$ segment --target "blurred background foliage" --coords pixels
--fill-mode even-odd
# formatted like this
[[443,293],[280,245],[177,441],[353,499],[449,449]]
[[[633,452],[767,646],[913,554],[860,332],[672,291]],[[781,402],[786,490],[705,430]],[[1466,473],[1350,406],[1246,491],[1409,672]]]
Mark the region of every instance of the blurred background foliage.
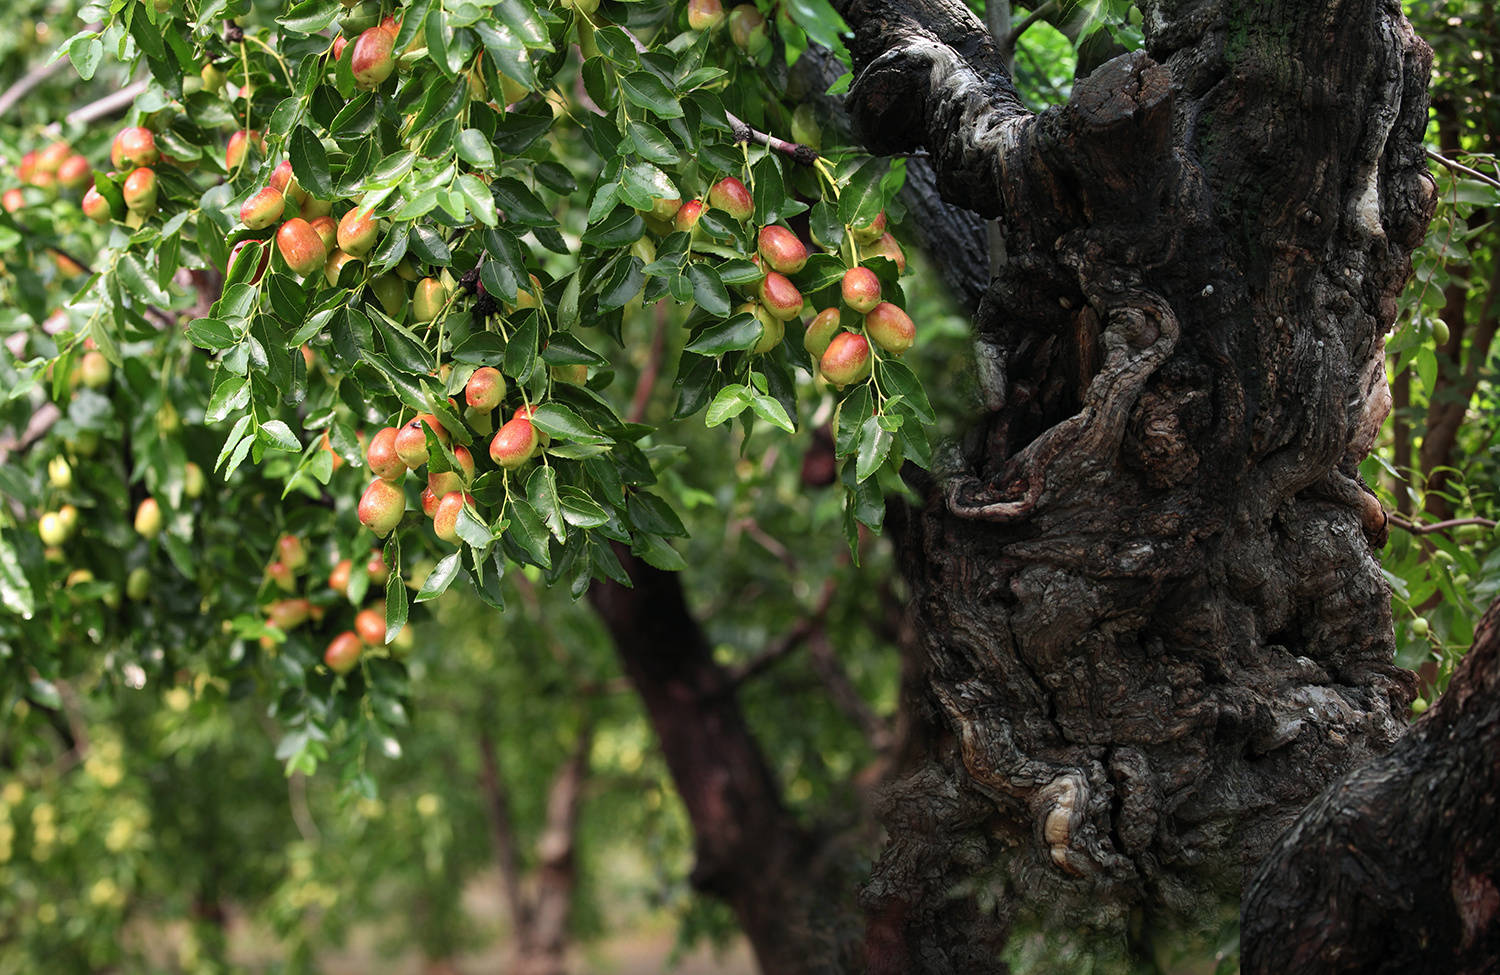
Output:
[[[281,502],[282,470],[249,472],[264,488],[190,498],[162,472],[181,469],[181,457],[132,467],[97,442],[212,461],[223,435],[192,417],[179,438],[174,403],[205,403],[211,382],[203,356],[166,355],[180,370],[117,376],[110,398],[80,389],[47,439],[7,462],[0,484],[8,501],[35,510],[72,502],[98,531],[90,545],[71,547],[27,634],[44,633],[84,679],[36,683],[5,702],[0,759],[0,975],[53,971],[286,972],[489,970],[510,933],[497,856],[508,831],[525,884],[537,882],[551,793],[572,755],[586,755],[573,851],[572,924],[581,970],[630,971],[617,936],[639,930],[681,945],[733,943],[732,916],[689,888],[693,838],[641,708],[621,677],[607,635],[586,605],[520,571],[505,579],[506,614],[450,593],[413,625],[402,678],[350,699],[381,712],[356,734],[302,740],[259,695],[243,647],[261,636],[262,566],[278,533],[297,530],[296,505]],[[899,697],[902,589],[886,541],[867,537],[858,567],[843,546],[839,492],[807,483],[815,422],[792,440],[770,430],[706,430],[697,418],[671,424],[671,393],[651,398],[646,419],[666,425],[660,441],[685,446],[663,480],[687,525],[685,589],[724,666],[754,671],[741,687],[746,712],[793,809],[808,820],[847,825],[862,819],[861,773],[877,760]],[[1436,51],[1430,143],[1441,204],[1389,346],[1395,413],[1364,472],[1395,515],[1386,557],[1402,663],[1421,671],[1429,701],[1469,643],[1478,611],[1500,591],[1500,416],[1496,345],[1497,69],[1500,17],[1488,0],[1407,0],[1408,16]],[[1048,3],[1018,41],[1015,66],[1024,97],[1037,109],[1065,99],[1076,65],[1112,45],[1138,46],[1138,14],[1126,4]],[[58,124],[58,112],[95,102],[131,81],[107,60],[87,86],[65,66],[0,115],[0,153],[8,178],[21,154],[62,136],[92,160],[108,155],[109,122]],[[949,436],[972,409],[964,321],[928,272],[905,286],[925,339],[914,355]],[[30,355],[54,353],[36,324],[60,308],[76,281],[66,264],[7,261],[23,230],[0,215],[0,333],[28,335]],[[17,3],[0,35],[0,92],[40,67],[80,24],[75,3]],[[147,489],[199,528],[193,551],[147,544],[129,530],[128,514]],[[859,705],[831,690],[829,673],[807,651],[761,660],[800,621],[818,620]],[[88,233],[72,203],[29,190],[27,234],[59,244]],[[352,534],[310,554],[309,578],[369,546]],[[152,575],[147,599],[119,600],[134,568]],[[30,406],[13,392],[0,426],[23,430]],[[71,463],[72,485],[57,488],[46,469],[60,455]],[[666,308],[642,310],[631,327],[648,335]],[[1018,964],[1045,967],[1034,944],[1018,944]],[[15,365],[0,354],[0,385],[15,389]],[[299,753],[326,760],[312,775],[296,770]],[[743,953],[711,965],[748,971]],[[203,560],[217,575],[186,571],[183,560]],[[871,855],[877,837],[863,836],[855,856]]]

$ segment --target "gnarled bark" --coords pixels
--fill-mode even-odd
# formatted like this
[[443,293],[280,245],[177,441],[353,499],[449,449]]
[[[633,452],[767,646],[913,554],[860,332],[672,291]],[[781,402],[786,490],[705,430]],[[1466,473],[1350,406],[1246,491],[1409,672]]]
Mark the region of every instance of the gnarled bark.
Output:
[[1242,880],[1301,808],[1337,773],[1391,747],[1415,685],[1393,662],[1392,623],[1374,549],[1384,541],[1384,515],[1356,474],[1389,408],[1382,343],[1436,198],[1420,147],[1430,55],[1391,0],[1160,0],[1144,3],[1147,50],[1114,59],[1076,86],[1069,103],[1033,116],[1019,101],[989,33],[955,0],[852,0],[839,6],[856,33],[851,113],[875,151],[929,150],[945,199],[1002,222],[1007,253],[975,321],[988,415],[929,481],[901,545],[928,655],[929,688],[954,737],[892,797],[886,818],[892,839],[866,891],[873,971],[1003,971],[997,952],[1018,917],[1122,936],[1133,912],[1153,926],[1190,925],[1237,897]]
[[1434,973],[1472,975],[1493,971],[1500,951],[1500,806],[1500,603],[1495,601],[1479,625],[1473,646],[1437,703],[1389,753],[1359,768],[1328,788],[1282,837],[1256,873],[1246,897],[1242,924],[1243,970],[1248,975],[1334,975],[1338,973]]

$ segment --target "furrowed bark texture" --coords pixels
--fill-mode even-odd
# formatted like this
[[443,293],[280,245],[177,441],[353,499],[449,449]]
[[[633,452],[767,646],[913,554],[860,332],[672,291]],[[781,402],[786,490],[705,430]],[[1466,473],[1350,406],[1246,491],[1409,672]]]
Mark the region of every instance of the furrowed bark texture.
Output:
[[1334,975],[1338,973],[1420,973],[1471,975],[1493,972],[1500,950],[1500,810],[1495,801],[1500,792],[1500,603],[1495,602],[1479,625],[1474,644],[1438,702],[1390,752],[1358,769],[1327,789],[1284,835],[1257,872],[1245,900],[1242,925],[1243,971],[1250,975]]
[[846,0],[838,5],[856,32],[850,111],[873,151],[928,149],[945,199],[1002,222],[1008,252],[974,323],[987,416],[927,482],[901,543],[927,653],[929,689],[952,734],[950,747],[891,794],[886,811],[891,840],[865,892],[871,971],[1002,972],[999,950],[1017,920],[1119,935],[1132,915],[1150,928],[1192,924],[1236,898],[1245,877],[1304,805],[1340,772],[1388,749],[1401,733],[1414,681],[1393,664],[1392,624],[1375,550],[1384,540],[1384,515],[1356,472],[1389,408],[1382,345],[1436,198],[1421,152],[1430,56],[1391,0],[1153,0],[1143,3],[1147,48],[1110,61],[1076,86],[1068,104],[1034,115],[1021,105],[986,30],[957,0]]
[[617,545],[616,552],[635,585],[631,589],[610,581],[593,584],[588,595],[614,640],[625,673],[643,702],[694,830],[696,864],[690,879],[696,889],[719,898],[733,909],[763,972],[790,975],[845,972],[857,939],[848,880],[829,858],[819,856],[819,844],[782,805],[780,789],[746,724],[729,673],[714,662],[708,640],[686,605],[677,574],[654,569]]

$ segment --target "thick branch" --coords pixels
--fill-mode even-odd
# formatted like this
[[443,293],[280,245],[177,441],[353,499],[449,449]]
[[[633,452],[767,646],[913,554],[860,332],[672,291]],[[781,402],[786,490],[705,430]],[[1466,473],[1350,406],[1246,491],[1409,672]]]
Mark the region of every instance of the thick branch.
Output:
[[1351,772],[1324,792],[1297,820],[1258,869],[1244,903],[1242,925],[1244,972],[1280,975],[1393,972],[1489,973],[1500,954],[1500,813],[1494,799],[1500,792],[1500,601],[1495,602],[1480,623],[1474,644],[1443,695],[1391,752]]
[[500,770],[498,758],[493,741],[481,722],[477,737],[480,754],[480,785],[484,808],[490,830],[492,845],[504,888],[513,931],[519,938],[529,929],[531,912],[523,891],[521,861],[518,838],[511,818],[507,793]]

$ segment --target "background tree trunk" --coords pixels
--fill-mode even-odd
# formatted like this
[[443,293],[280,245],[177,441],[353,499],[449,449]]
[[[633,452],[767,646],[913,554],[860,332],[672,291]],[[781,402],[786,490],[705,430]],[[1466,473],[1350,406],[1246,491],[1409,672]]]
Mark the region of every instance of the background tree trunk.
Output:
[[874,151],[929,149],[945,199],[1001,221],[1007,253],[974,322],[991,411],[930,480],[900,542],[926,649],[929,691],[952,736],[888,801],[889,844],[866,891],[871,971],[1001,972],[1000,949],[1017,920],[1122,939],[1133,918],[1149,931],[1204,923],[1237,897],[1242,881],[1300,809],[1341,771],[1387,749],[1399,737],[1415,684],[1395,664],[1388,596],[1374,552],[1384,539],[1384,515],[1356,472],[1389,408],[1382,343],[1436,198],[1421,150],[1430,55],[1391,0],[1144,2],[1146,50],[1114,59],[1076,86],[1068,104],[1034,116],[1019,103],[991,37],[963,5],[945,0],[852,0],[839,6],[856,33],[851,113]]

